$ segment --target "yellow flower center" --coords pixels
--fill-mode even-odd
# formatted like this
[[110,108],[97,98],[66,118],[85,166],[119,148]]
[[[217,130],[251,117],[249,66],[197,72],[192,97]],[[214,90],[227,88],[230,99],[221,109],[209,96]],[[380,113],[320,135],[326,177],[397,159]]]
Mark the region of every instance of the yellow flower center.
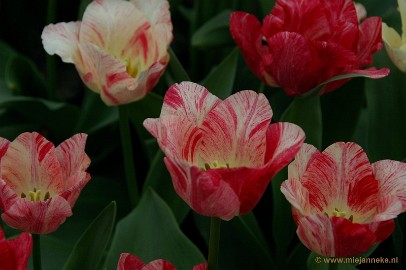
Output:
[[204,168],[201,169],[207,170],[209,169],[226,168],[230,168],[229,163],[225,163],[225,164],[220,163],[216,160],[215,160],[211,163],[204,163]]
[[129,57],[125,59],[124,62],[125,63],[127,72],[131,77],[136,78],[138,74],[139,70],[138,65],[132,61],[131,57]]
[[[338,210],[336,207],[333,212],[332,210],[332,216],[339,217],[345,217],[347,216],[347,212]],[[349,221],[353,222],[353,215],[350,215],[349,220]],[[324,212],[324,213],[327,217],[329,216],[327,212]]]
[[42,200],[45,201],[50,198],[50,193],[48,192],[46,192],[42,199],[42,194],[41,190],[37,190],[35,187],[33,190],[28,192],[28,198],[27,197],[27,196],[23,191],[21,194],[21,198],[26,198],[33,202],[40,201]]

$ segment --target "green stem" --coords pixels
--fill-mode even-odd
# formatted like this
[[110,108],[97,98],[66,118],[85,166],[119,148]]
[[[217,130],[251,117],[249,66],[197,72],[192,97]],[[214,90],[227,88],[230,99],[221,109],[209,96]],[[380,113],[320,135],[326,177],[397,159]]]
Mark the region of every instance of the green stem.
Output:
[[339,268],[339,264],[337,263],[332,263],[330,264],[329,265],[329,270],[338,270]]
[[[57,81],[57,80],[56,57],[47,54],[46,59],[46,65],[47,81],[48,83],[47,88],[48,94],[48,98],[52,100],[55,100],[55,93]],[[47,24],[54,23],[56,18],[57,0],[48,0],[47,13]]]
[[41,270],[41,254],[40,239],[40,235],[38,234],[32,234],[33,242],[33,269],[36,270]]
[[217,270],[218,268],[219,247],[221,218],[220,219],[216,217],[211,217],[210,232],[209,246],[208,263],[208,270]]
[[135,164],[134,160],[131,136],[129,125],[130,125],[130,120],[128,114],[128,105],[122,105],[118,106],[119,114],[119,122],[121,139],[123,156],[124,162],[125,175],[130,202],[133,208],[138,202],[139,198],[135,168]]

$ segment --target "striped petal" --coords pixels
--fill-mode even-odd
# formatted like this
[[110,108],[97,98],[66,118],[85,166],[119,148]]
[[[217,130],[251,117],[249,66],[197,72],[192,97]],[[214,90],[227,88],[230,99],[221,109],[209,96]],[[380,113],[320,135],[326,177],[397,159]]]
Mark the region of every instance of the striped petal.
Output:
[[82,133],[83,134],[77,134],[66,140],[59,145],[56,149],[56,155],[61,166],[63,176],[65,180],[65,185],[64,190],[65,190],[78,183],[69,181],[70,180],[77,180],[77,177],[70,177],[77,173],[86,171],[90,164],[90,158],[86,155],[85,151],[85,147],[87,135]]
[[317,148],[310,144],[304,143],[299,151],[296,155],[294,160],[288,167],[288,173],[289,179],[298,179],[300,182],[309,165],[313,160],[317,154],[321,154],[320,153]]
[[267,130],[266,139],[267,146],[266,148],[265,163],[270,163],[269,173],[270,177],[272,177],[290,162],[300,149],[305,139],[305,134],[303,130],[298,126],[294,124],[290,123],[276,123],[270,125]]
[[309,194],[307,190],[303,186],[301,182],[296,179],[291,178],[281,183],[281,191],[291,205],[295,208],[296,212],[293,216],[302,216],[310,214],[311,207],[309,203]]
[[[12,269],[19,270],[23,270],[27,269],[28,260],[29,260],[31,254],[32,248],[32,242],[33,242],[32,238],[30,234],[26,232],[22,232],[17,238],[14,238],[8,241],[8,244],[14,256],[13,256],[16,263],[16,268],[12,268]],[[0,264],[3,266],[3,263]]]
[[38,234],[44,234],[53,232],[64,222],[66,218],[72,215],[71,207],[66,200],[59,196],[55,196],[45,201],[41,201],[33,202],[23,198],[18,199],[10,208],[5,210],[1,216],[4,222],[10,226],[28,232]]
[[140,270],[143,268],[144,264],[141,259],[129,253],[121,253],[118,263],[117,268],[117,270]]
[[347,206],[365,218],[371,215],[375,210],[377,203],[376,199],[378,190],[378,184],[372,175],[372,169],[365,153],[361,147],[354,143],[344,143],[340,142],[332,145],[325,149],[322,154],[316,156],[303,177],[303,186],[308,189],[310,196],[310,203],[321,211],[330,205],[334,208],[345,209]]
[[11,142],[6,139],[1,137],[0,138],[0,173],[1,171],[1,163],[2,159],[6,152],[10,143]]
[[182,83],[172,85],[165,94],[164,103],[162,107],[161,116],[168,115],[176,115],[185,116],[192,122],[200,127],[207,114],[222,101],[213,95],[204,87],[192,82],[180,82]]
[[225,220],[229,220],[233,217],[239,214],[240,206],[240,202],[238,197],[228,183],[227,183],[221,179],[221,175],[214,172],[209,174],[203,171],[180,160],[173,159],[166,157],[164,160],[167,168],[171,175],[172,181],[176,192],[193,210],[202,215],[207,216],[215,216]]
[[35,188],[44,192],[50,192],[51,197],[63,190],[63,180],[62,171],[56,155],[54,145],[38,133],[24,133],[18,136],[14,141],[10,143],[6,153],[3,157],[1,164],[0,177],[13,189],[16,194],[27,193]]
[[202,125],[202,129],[204,138],[201,149],[201,158],[205,161],[212,161],[216,160],[223,164],[227,163],[232,167],[243,167],[241,166],[256,167],[264,165],[264,157],[266,149],[266,134],[272,115],[272,110],[266,97],[262,94],[258,94],[253,91],[241,91],[231,96],[219,104],[208,113]]
[[51,24],[45,27],[43,31],[41,36],[43,45],[46,52],[51,55],[55,54],[61,57],[62,61],[66,63],[73,63],[76,65],[81,65],[81,61],[80,56],[78,49],[79,38],[79,34],[81,23],[79,22],[71,22],[65,23]]
[[[406,163],[390,160],[383,160],[376,162],[372,165],[373,172],[375,177],[379,183],[379,196],[386,206],[381,209],[386,209],[391,213],[391,216],[399,214],[406,211],[406,187],[405,183],[406,179]],[[387,203],[387,196],[393,197],[393,199],[389,199],[391,203]],[[400,201],[400,207],[396,207],[396,201]],[[384,211],[379,214],[383,215]],[[393,208],[390,204],[394,204]],[[396,210],[395,212],[394,206]]]
[[90,180],[91,179],[90,174],[81,171],[74,174],[67,179],[67,182],[72,184],[72,186],[69,186],[60,196],[67,200],[72,209],[74,205],[80,194],[80,193],[85,186]]
[[200,264],[199,264],[193,267],[193,270],[206,270],[207,268],[207,263],[202,263]]

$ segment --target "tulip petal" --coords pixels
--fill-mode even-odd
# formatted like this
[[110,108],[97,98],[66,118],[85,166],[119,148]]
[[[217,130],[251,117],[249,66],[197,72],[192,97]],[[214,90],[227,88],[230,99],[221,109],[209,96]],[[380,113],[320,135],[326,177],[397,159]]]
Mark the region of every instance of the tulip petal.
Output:
[[265,163],[270,163],[269,173],[271,178],[272,177],[290,162],[296,154],[301,148],[302,144],[305,139],[305,134],[302,129],[298,126],[294,124],[290,123],[276,123],[270,125],[267,130],[266,139],[267,145],[265,157]]
[[72,215],[71,207],[66,200],[59,196],[55,196],[45,201],[39,201],[33,202],[23,198],[18,199],[14,204],[1,215],[3,221],[13,228],[17,228],[21,230],[37,234],[41,234],[50,233],[54,231],[64,222],[66,218]]
[[[73,175],[80,171],[84,172],[89,167],[90,163],[90,158],[86,155],[85,151],[85,147],[87,135],[82,133],[83,134],[77,134],[66,140],[59,145],[56,149],[56,155],[61,166],[64,179],[70,180],[69,179],[73,180],[75,178],[69,178]],[[64,187],[64,191],[77,183],[71,182],[66,182]]]
[[309,215],[310,213],[309,194],[307,190],[303,186],[301,182],[296,179],[292,178],[285,181],[281,183],[281,191],[292,206],[297,210],[295,214],[296,216],[301,215],[299,216]]
[[160,259],[152,261],[143,267],[142,270],[176,270],[176,268],[170,263],[162,259]]
[[[14,256],[15,261],[16,261],[18,266],[17,267],[12,269],[20,270],[24,270],[27,269],[27,264],[31,254],[32,248],[32,238],[30,234],[26,232],[23,232],[16,238],[9,240],[8,243],[11,250],[13,250]],[[3,262],[0,265],[3,266]]]
[[12,206],[19,197],[15,192],[14,190],[10,188],[6,182],[0,178],[0,208],[4,211]]
[[117,270],[131,270],[129,269],[136,270],[141,270],[145,264],[137,257],[129,253],[121,253],[117,267]]
[[85,185],[91,180],[90,174],[80,171],[75,174],[71,175],[67,180],[67,182],[72,184],[72,186],[69,186],[68,189],[63,192],[60,196],[64,198],[68,202],[72,209],[74,205],[81,192]]
[[204,162],[208,162],[217,161],[223,164],[229,164],[230,167],[240,167],[244,166],[251,167],[256,167],[264,165],[264,157],[266,149],[266,141],[265,137],[272,115],[272,110],[266,97],[262,94],[258,94],[249,90],[236,93],[225,100],[208,113],[202,125],[203,137],[202,146],[200,150],[201,157]]
[[54,145],[39,134],[35,133],[24,133],[18,136],[14,141],[10,143],[7,151],[2,160],[0,172],[0,178],[4,180],[18,195],[31,191],[35,188],[42,191],[44,193],[49,192],[51,197],[63,189],[63,180],[61,168],[55,153]]
[[294,160],[288,167],[288,172],[289,178],[294,179],[300,180],[301,181],[303,175],[317,154],[320,154],[320,152],[317,148],[310,144],[304,143],[303,144],[301,148],[296,155]]
[[[347,206],[363,214],[363,217],[369,216],[376,206],[376,197],[378,190],[378,184],[372,175],[372,169],[365,153],[361,147],[354,143],[344,143],[340,142],[332,145],[327,148],[320,154],[316,156],[303,177],[303,186],[308,189],[310,196],[310,203],[321,211],[331,203],[337,204],[331,207],[341,209],[345,209]],[[352,192],[360,192],[360,194],[355,194]]]
[[186,116],[190,121],[200,127],[208,112],[210,111],[222,101],[213,95],[203,86],[190,82],[180,82],[182,83],[172,85],[165,94],[164,103],[162,107],[161,116],[170,115],[177,115]]
[[396,31],[396,30],[390,27],[385,23],[382,23],[382,36],[385,46],[388,55],[393,62],[401,71],[405,72],[406,70],[406,51],[403,44],[402,40],[400,36]]
[[164,160],[167,168],[171,175],[172,181],[176,192],[193,210],[202,215],[209,216],[215,216],[225,220],[229,220],[234,216],[239,215],[240,201],[238,197],[228,183],[227,183],[221,179],[221,175],[214,172],[207,173],[194,166],[190,166],[185,162],[179,160],[166,157]]
[[73,63],[81,66],[80,56],[78,50],[79,36],[79,32],[81,24],[80,22],[71,22],[65,23],[51,24],[45,27],[43,31],[41,36],[43,45],[46,52],[51,55],[55,54],[61,57],[62,61],[66,63]]
[[377,17],[371,17],[366,19],[360,24],[359,29],[360,33],[359,38],[357,54],[357,59],[358,67],[361,68],[372,63],[373,62],[372,55],[383,47],[382,42],[382,22],[381,18]]
[[398,213],[399,214],[406,211],[406,188],[405,184],[406,178],[406,163],[390,160],[382,160],[372,164],[372,168],[374,173],[375,178],[379,181],[379,187],[380,185],[379,193],[381,197],[388,196],[392,196],[396,197],[400,201],[402,205]]
[[[10,143],[10,141],[8,141],[8,140],[1,137],[0,138],[0,173],[1,171],[1,161],[7,150]],[[1,172],[0,174],[1,176]]]

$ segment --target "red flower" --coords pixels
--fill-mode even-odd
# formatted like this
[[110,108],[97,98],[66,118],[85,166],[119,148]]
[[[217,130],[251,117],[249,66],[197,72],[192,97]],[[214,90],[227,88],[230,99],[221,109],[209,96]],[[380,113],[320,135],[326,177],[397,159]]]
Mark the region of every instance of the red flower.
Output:
[[305,137],[302,129],[291,123],[280,123],[269,125],[272,117],[272,111],[268,101],[265,96],[248,90],[239,92],[222,101],[210,93],[202,86],[189,82],[172,85],[166,94],[160,117],[156,119],[147,119],[143,124],[153,136],[157,138],[159,144],[166,156],[165,163],[171,175],[176,192],[198,213],[207,216],[215,216],[227,220],[235,216],[251,211],[262,195],[271,178],[290,161],[299,149]]
[[[372,62],[372,54],[382,48],[381,27],[381,19],[377,17],[368,18],[359,24],[355,7],[351,0],[309,0],[305,1],[289,0],[277,0],[275,6],[269,15],[264,18],[262,26],[256,17],[250,14],[239,11],[235,12],[231,15],[230,30],[235,41],[242,51],[248,66],[266,85],[283,87],[288,95],[300,95],[308,92],[319,85],[335,76],[350,73],[357,73],[366,75],[372,78],[380,78],[389,74],[389,69],[385,68],[380,70],[373,68],[361,69]],[[334,90],[346,82],[348,80],[341,80],[326,84],[319,94],[323,94]]]
[[406,211],[406,163],[389,160],[384,160],[376,162],[371,165],[363,149],[358,144],[338,142],[330,146],[322,152],[305,143],[289,167],[289,179],[282,183],[281,191],[292,205],[294,219],[298,226],[297,233],[303,244],[313,251],[321,255],[341,257],[354,256],[368,250],[373,245],[386,239],[394,229],[394,219],[399,214]]
[[28,261],[32,250],[32,239],[30,234],[26,232],[21,233],[18,237],[10,240],[6,239],[2,229],[0,226],[0,270],[26,270]]
[[[119,261],[117,266],[117,270],[176,270],[176,268],[170,263],[162,259],[159,259],[151,262],[147,264],[145,264],[137,257],[131,254],[127,253],[122,253],[120,256]],[[202,263],[202,264],[197,265],[192,269],[195,270],[206,270],[206,263]]]
[[86,171],[91,161],[84,151],[87,134],[77,134],[56,147],[39,134],[35,133],[22,133],[12,142],[0,137],[0,208],[4,212],[1,216],[4,222],[10,226],[25,231],[37,234],[43,234],[53,232],[64,222],[66,218],[72,215],[72,209],[81,191],[90,179],[90,175]]

